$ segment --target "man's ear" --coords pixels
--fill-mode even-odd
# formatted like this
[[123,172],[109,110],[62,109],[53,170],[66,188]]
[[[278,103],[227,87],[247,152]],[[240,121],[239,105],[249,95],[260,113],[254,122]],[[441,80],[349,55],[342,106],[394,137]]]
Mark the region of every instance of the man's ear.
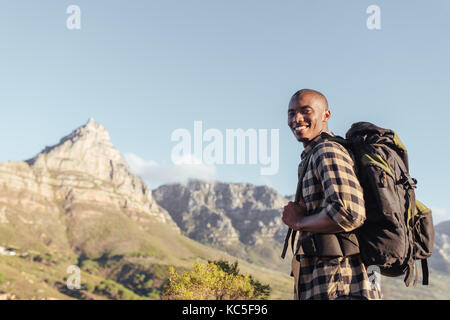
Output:
[[323,121],[328,121],[330,119],[331,115],[331,111],[328,109],[324,111],[323,116]]

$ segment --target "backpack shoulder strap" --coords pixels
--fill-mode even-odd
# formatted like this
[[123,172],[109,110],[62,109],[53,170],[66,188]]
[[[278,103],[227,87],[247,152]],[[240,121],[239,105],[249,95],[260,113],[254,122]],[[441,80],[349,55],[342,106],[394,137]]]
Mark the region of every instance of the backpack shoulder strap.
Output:
[[[302,181],[306,173],[307,168],[309,164],[312,153],[311,151],[307,156],[303,162],[301,169],[299,173],[299,177],[295,196],[294,201],[295,203],[299,203],[300,199],[302,196]],[[286,235],[284,243],[283,250],[281,256],[282,259],[284,259],[286,254],[287,248],[289,244],[289,238],[291,238],[291,246],[294,256],[298,250],[298,247],[295,251],[294,249],[295,241],[297,231],[293,230],[289,228]]]

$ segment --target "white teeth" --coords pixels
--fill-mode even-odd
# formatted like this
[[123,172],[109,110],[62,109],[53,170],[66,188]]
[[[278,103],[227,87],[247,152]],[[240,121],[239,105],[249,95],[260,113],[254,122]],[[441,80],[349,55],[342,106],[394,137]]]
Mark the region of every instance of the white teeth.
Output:
[[298,131],[303,130],[307,128],[307,126],[300,126],[302,127],[297,127],[296,130]]

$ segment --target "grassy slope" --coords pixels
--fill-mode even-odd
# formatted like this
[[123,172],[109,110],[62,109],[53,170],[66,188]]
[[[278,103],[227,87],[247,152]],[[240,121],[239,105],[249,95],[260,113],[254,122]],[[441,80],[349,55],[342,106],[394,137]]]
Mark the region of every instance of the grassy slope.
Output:
[[[155,223],[148,226],[146,239],[147,247],[142,247],[143,251],[128,252],[122,260],[133,264],[146,266],[161,265],[167,269],[171,265],[188,270],[197,259],[206,260],[213,260],[224,259],[230,261],[238,260],[240,268],[243,273],[250,273],[258,280],[264,283],[269,283],[273,289],[271,299],[289,299],[291,295],[291,278],[286,274],[258,266],[233,257],[217,249],[203,245],[177,233],[165,224]],[[10,280],[0,283],[0,292],[11,293],[20,299],[41,299],[45,298],[64,299],[71,298],[63,288],[67,277],[71,275],[66,273],[67,267],[79,263],[76,255],[65,252],[53,251],[48,248],[42,251],[33,251],[28,257],[12,256],[0,256],[0,275]],[[104,280],[110,277],[114,268],[121,268],[123,264],[117,264],[112,267],[104,266],[93,272],[81,271],[81,285],[88,283],[92,286],[98,285]],[[109,298],[83,290],[81,298]],[[13,242],[7,245],[17,247],[19,253],[22,248]],[[42,259],[32,258],[37,256],[44,257]]]
[[[78,296],[74,293],[61,290],[61,286],[65,285],[68,274],[66,270],[69,265],[76,264],[75,259],[58,259],[52,258],[52,261],[34,261],[30,257],[24,258],[17,256],[0,256],[0,280],[0,291],[12,293],[19,299],[72,299],[71,294],[76,298],[89,299],[106,299],[111,297],[90,291],[82,290],[82,294]],[[450,278],[446,275],[432,271],[429,286],[423,286],[419,283],[416,287],[411,286],[407,288],[404,284],[402,278],[392,278],[382,277],[381,283],[384,299],[450,299],[448,288],[450,284]],[[211,248],[206,247],[181,236],[171,243],[175,245],[182,245],[178,248],[186,254],[179,257],[172,256],[170,264],[165,258],[149,256],[140,256],[141,263],[148,265],[160,264],[164,269],[173,264],[179,268],[189,269],[197,258],[210,259],[225,259],[229,261],[236,261],[233,257]],[[292,279],[287,274],[274,271],[239,260],[240,269],[244,273],[249,273],[262,282],[271,284],[272,289],[271,299],[292,299]],[[98,271],[93,272],[84,268],[81,274],[81,281],[83,288],[87,283],[95,287],[111,276],[114,266],[118,271],[126,261],[136,263],[137,259],[125,257],[120,259],[121,263],[111,264],[112,267],[105,266]]]

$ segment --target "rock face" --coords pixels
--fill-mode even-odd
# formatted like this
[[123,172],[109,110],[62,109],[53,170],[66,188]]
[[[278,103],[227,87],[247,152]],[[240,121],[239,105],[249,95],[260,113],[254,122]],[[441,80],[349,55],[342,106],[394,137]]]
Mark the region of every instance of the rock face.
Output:
[[[132,241],[131,234],[128,238],[124,229],[119,239],[113,239],[127,223],[135,222],[139,229],[144,230],[146,223],[161,222],[170,225],[179,231],[169,214],[154,201],[151,192],[142,180],[131,173],[130,169],[122,156],[112,145],[108,133],[103,126],[97,123],[91,118],[86,124],[60,140],[57,145],[46,148],[33,158],[22,162],[0,162],[0,231],[4,231],[0,241],[7,242],[23,242],[25,238],[31,241],[42,240],[44,245],[53,247],[95,251],[93,240],[101,236],[105,247],[121,241],[125,243]],[[11,226],[22,232],[12,233]]]
[[206,243],[223,246],[232,245],[239,242],[245,245],[255,245],[266,239],[273,239],[279,242],[283,241],[287,229],[281,221],[281,210],[288,201],[273,189],[266,186],[255,186],[251,184],[235,183],[213,183],[191,180],[186,186],[179,184],[164,185],[153,191],[155,200],[170,213],[173,219],[184,233],[195,240]]
[[440,271],[446,273],[450,273],[450,221],[444,221],[435,226],[435,245],[433,253],[430,259],[430,263],[433,268]]

